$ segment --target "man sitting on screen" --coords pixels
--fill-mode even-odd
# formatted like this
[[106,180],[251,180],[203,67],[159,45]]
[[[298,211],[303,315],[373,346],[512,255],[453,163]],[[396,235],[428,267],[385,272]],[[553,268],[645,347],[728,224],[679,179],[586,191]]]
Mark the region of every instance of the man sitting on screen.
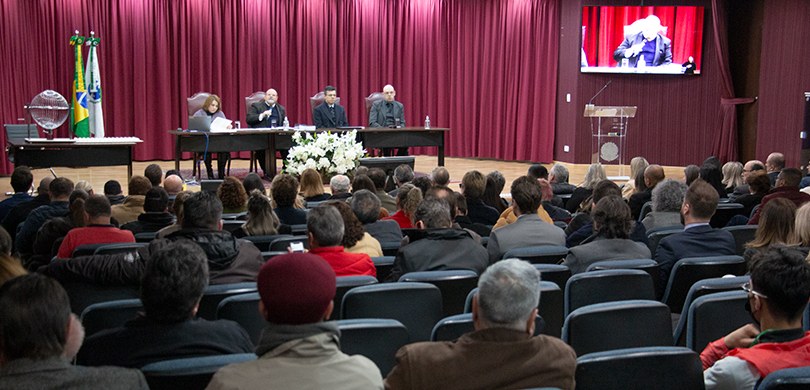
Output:
[[[623,59],[629,60],[627,66],[632,68],[644,66],[650,66],[654,67],[672,63],[671,40],[663,36],[658,32],[662,30],[659,17],[651,15],[644,19],[637,21],[641,28],[640,32],[628,35],[619,47],[614,51],[614,59],[621,64]],[[644,64],[642,65],[638,62],[643,57]]]

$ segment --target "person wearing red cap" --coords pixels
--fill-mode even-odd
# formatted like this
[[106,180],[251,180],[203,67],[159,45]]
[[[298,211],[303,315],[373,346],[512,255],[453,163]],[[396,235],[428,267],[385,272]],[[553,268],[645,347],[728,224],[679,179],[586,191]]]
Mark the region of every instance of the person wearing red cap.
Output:
[[323,205],[310,210],[307,216],[307,226],[310,248],[310,252],[323,258],[333,269],[337,276],[348,276],[365,275],[376,276],[376,269],[370,257],[364,253],[352,253],[346,252],[341,244],[345,230],[345,226],[339,211],[335,208],[328,205]]
[[207,389],[322,389],[382,389],[383,385],[379,369],[367,358],[359,355],[349,356],[340,351],[339,331],[335,323],[326,321],[333,311],[336,288],[336,276],[331,267],[318,256],[308,253],[291,253],[272,258],[263,265],[257,277],[257,287],[260,298],[258,306],[260,313],[268,323],[256,348],[257,360],[223,367],[214,375]]

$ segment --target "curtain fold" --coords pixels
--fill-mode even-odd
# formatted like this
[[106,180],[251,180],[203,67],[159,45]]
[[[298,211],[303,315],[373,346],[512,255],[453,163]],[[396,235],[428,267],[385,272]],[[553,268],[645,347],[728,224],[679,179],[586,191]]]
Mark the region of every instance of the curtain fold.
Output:
[[[351,124],[367,125],[364,97],[390,83],[396,87],[398,100],[405,104],[407,125],[420,126],[428,114],[434,127],[451,127],[445,150],[448,156],[549,161],[553,158],[560,0],[313,0],[246,1],[242,0],[0,0],[0,31],[5,43],[0,50],[9,70],[0,76],[7,93],[0,94],[0,119],[7,124],[25,116],[22,106],[43,89],[53,89],[68,97],[72,75],[70,71],[71,55],[67,40],[75,29],[87,36],[92,29],[102,40],[98,50],[104,90],[103,99],[107,136],[137,136],[146,141],[134,149],[136,160],[173,159],[174,145],[166,130],[187,127],[185,98],[201,90],[220,95],[225,116],[246,125],[244,96],[273,87],[277,89],[292,123],[313,123],[308,98],[328,84],[336,86]],[[12,170],[6,158],[1,156],[0,173]],[[415,152],[435,153],[435,149],[418,148]]]

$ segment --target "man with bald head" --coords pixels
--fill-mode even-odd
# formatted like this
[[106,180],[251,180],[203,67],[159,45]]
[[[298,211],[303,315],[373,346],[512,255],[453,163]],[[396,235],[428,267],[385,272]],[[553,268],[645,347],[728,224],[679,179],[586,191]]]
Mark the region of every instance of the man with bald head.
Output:
[[[390,127],[394,128],[405,127],[404,107],[402,103],[395,101],[396,92],[393,86],[389,84],[383,87],[383,99],[375,102],[372,106],[369,112],[369,127]],[[403,156],[408,154],[406,148],[397,148],[397,155]],[[383,155],[393,155],[393,148],[383,148]]]
[[633,219],[638,220],[641,211],[644,204],[652,199],[652,190],[657,184],[665,179],[665,174],[663,169],[660,165],[654,164],[647,167],[644,172],[644,181],[647,188],[645,191],[635,193],[630,197],[629,202]]
[[765,171],[765,164],[758,160],[748,160],[744,165],[742,174],[743,184],[736,187],[733,193],[729,195],[729,201],[735,201],[739,196],[750,194],[750,189],[747,183],[747,179],[751,174],[752,172],[761,171]]
[[[266,91],[263,101],[254,103],[248,108],[247,117],[247,123],[250,128],[267,128],[281,126],[286,118],[286,111],[284,107],[278,103],[278,94],[275,89],[271,88]],[[259,157],[258,162],[265,176],[269,176],[264,163],[264,158]],[[285,148],[280,150],[282,160],[285,160],[288,152]],[[275,159],[275,156],[270,157]]]
[[169,197],[172,198],[176,195],[183,190],[183,182],[181,178],[177,175],[169,175],[164,179],[163,183],[163,187],[166,191]]
[[770,178],[772,187],[775,187],[778,174],[785,166],[785,159],[784,154],[778,152],[774,152],[769,154],[766,160],[765,166],[767,170],[768,177]]

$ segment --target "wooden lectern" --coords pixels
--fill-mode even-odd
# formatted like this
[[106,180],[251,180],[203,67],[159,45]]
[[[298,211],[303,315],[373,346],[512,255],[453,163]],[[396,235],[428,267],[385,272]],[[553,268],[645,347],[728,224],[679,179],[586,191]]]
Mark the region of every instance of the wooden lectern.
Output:
[[634,106],[595,106],[591,104],[586,104],[584,112],[584,117],[591,118],[592,148],[592,163],[599,162],[605,164],[613,164],[624,165],[623,152],[623,143],[627,135],[629,118],[634,118],[638,107]]

